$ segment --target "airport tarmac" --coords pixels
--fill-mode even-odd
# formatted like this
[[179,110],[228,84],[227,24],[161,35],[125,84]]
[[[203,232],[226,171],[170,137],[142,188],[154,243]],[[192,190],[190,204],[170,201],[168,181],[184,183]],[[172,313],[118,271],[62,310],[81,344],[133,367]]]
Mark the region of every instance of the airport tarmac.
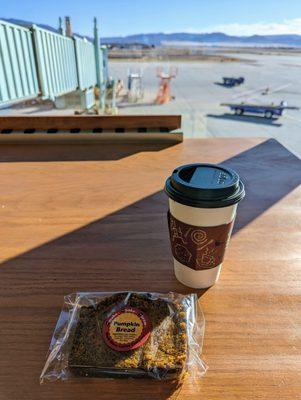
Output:
[[[250,136],[261,137],[272,137],[278,140],[296,154],[301,155],[301,110],[287,110],[281,118],[271,120],[258,116],[236,116],[227,108],[219,104],[226,102],[249,102],[262,104],[273,103],[278,104],[283,100],[287,102],[289,106],[296,106],[301,108],[301,53],[283,53],[260,54],[248,53],[234,53],[235,57],[239,57],[242,61],[234,62],[190,61],[155,62],[129,61],[122,60],[109,62],[110,75],[116,79],[123,79],[125,87],[117,101],[120,115],[129,114],[182,114],[182,127],[185,137],[189,138],[206,137],[246,137]],[[172,94],[176,98],[168,104],[159,106],[154,103],[160,80],[156,76],[156,67],[163,67],[167,73],[170,67],[177,67],[179,75],[171,82]],[[10,114],[47,115],[59,114],[69,115],[74,113],[74,109],[60,110],[54,109],[50,102],[43,105],[24,106],[20,105],[14,108],[1,110],[0,115]],[[126,92],[127,80],[127,73],[129,69],[133,72],[143,70],[144,98],[136,103],[132,104],[127,102]],[[221,85],[223,76],[242,76],[246,79],[243,85],[232,88],[226,88]],[[231,52],[224,51],[225,56],[234,56]],[[268,87],[270,92],[266,95],[262,94]],[[215,52],[211,48],[206,52]]]
[[[283,100],[287,102],[289,106],[301,107],[301,55],[296,54],[270,55],[248,54],[235,54],[243,60],[239,62],[209,62],[187,61],[169,63],[132,61],[131,62],[117,61],[110,61],[110,75],[123,80],[126,87],[128,69],[134,72],[143,69],[144,98],[140,101],[131,105],[126,101],[126,97],[119,99],[119,114],[183,114],[183,131],[186,137],[234,137],[259,136],[272,137],[278,140],[296,154],[301,155],[301,110],[288,110],[278,119],[269,120],[259,116],[235,116],[228,108],[220,106],[220,103],[231,102],[273,103],[278,104]],[[160,80],[156,77],[156,67],[165,67],[167,73],[170,66],[178,68],[178,75],[172,82],[172,94],[176,98],[168,104],[159,106],[153,104]],[[245,76],[245,84],[232,88],[226,88],[220,85],[223,76]],[[268,95],[261,94],[269,87]]]

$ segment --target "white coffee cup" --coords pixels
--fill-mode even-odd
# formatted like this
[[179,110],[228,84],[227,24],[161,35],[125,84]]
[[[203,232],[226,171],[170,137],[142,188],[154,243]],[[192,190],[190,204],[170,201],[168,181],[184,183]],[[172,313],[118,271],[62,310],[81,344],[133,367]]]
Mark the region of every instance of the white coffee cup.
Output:
[[170,234],[174,263],[174,270],[176,278],[185,285],[194,288],[207,288],[215,284],[220,275],[224,253],[231,235],[238,202],[245,196],[244,187],[236,172],[222,166],[209,164],[191,164],[176,168],[171,177],[167,179],[165,189],[169,199],[169,214]]

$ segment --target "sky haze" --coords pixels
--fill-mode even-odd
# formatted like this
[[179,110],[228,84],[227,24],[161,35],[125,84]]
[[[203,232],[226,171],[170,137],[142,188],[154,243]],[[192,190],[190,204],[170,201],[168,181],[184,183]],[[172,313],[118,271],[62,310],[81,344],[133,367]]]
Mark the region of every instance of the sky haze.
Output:
[[199,33],[217,31],[235,35],[270,34],[282,34],[286,33],[301,34],[301,0],[295,0],[249,0],[177,0],[169,1],[155,0],[149,1],[127,0],[117,0],[109,1],[91,0],[87,1],[79,0],[41,1],[33,0],[0,0],[0,17],[22,19],[57,26],[59,16],[71,15],[73,31],[86,35],[92,35],[92,21],[94,16],[99,18],[101,29],[101,36],[115,36],[139,33],[162,32],[195,32]]

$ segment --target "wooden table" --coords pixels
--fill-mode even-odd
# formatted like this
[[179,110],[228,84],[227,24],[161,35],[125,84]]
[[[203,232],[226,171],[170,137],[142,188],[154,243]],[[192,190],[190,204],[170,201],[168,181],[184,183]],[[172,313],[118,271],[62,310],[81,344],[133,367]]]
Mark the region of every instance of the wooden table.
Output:
[[[0,400],[6,400],[149,399],[280,399],[301,399],[301,248],[300,244],[301,212],[300,188],[301,172],[300,160],[273,139],[224,139],[186,140],[181,144],[161,149],[143,149],[125,146],[78,147],[66,146],[2,146],[0,167],[1,185],[0,222],[1,242],[0,293]],[[247,197],[240,205],[238,218],[221,277],[217,285],[199,294],[206,320],[206,328],[203,357],[210,367],[204,378],[195,382],[188,379],[179,390],[170,384],[151,381],[99,380],[95,379],[74,383],[51,383],[39,386],[39,378],[64,295],[77,291],[113,291],[124,290],[189,292],[174,278],[166,221],[167,199],[162,190],[165,179],[176,165],[198,161],[207,162],[224,162],[238,171],[246,183]]]

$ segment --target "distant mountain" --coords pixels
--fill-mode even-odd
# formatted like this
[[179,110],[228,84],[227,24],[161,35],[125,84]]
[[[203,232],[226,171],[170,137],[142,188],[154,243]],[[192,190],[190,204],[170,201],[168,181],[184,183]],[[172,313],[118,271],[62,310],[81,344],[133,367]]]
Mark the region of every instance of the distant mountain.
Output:
[[121,37],[112,37],[102,38],[102,43],[107,44],[113,43],[118,44],[125,44],[138,43],[159,46],[163,44],[185,42],[190,43],[217,44],[224,44],[232,45],[230,44],[269,46],[290,46],[292,47],[301,46],[301,35],[269,35],[263,36],[259,35],[247,36],[232,36],[219,32],[199,34],[189,33],[182,32],[184,33],[173,33],[169,34],[161,33],[139,34]]
[[[164,33],[158,33],[140,34],[125,36],[109,37],[101,38],[101,44],[141,44],[158,46],[170,43],[192,43],[208,45],[249,45],[260,46],[297,47],[301,46],[301,35],[272,35],[232,36],[220,32],[206,33],[190,33],[181,32],[177,33],[172,33],[168,34]],[[35,23],[27,21],[11,18],[2,18],[11,23],[28,27],[32,26]],[[58,32],[58,30],[48,25],[36,23],[40,27],[54,32]],[[81,35],[76,33],[75,36],[84,37]]]

